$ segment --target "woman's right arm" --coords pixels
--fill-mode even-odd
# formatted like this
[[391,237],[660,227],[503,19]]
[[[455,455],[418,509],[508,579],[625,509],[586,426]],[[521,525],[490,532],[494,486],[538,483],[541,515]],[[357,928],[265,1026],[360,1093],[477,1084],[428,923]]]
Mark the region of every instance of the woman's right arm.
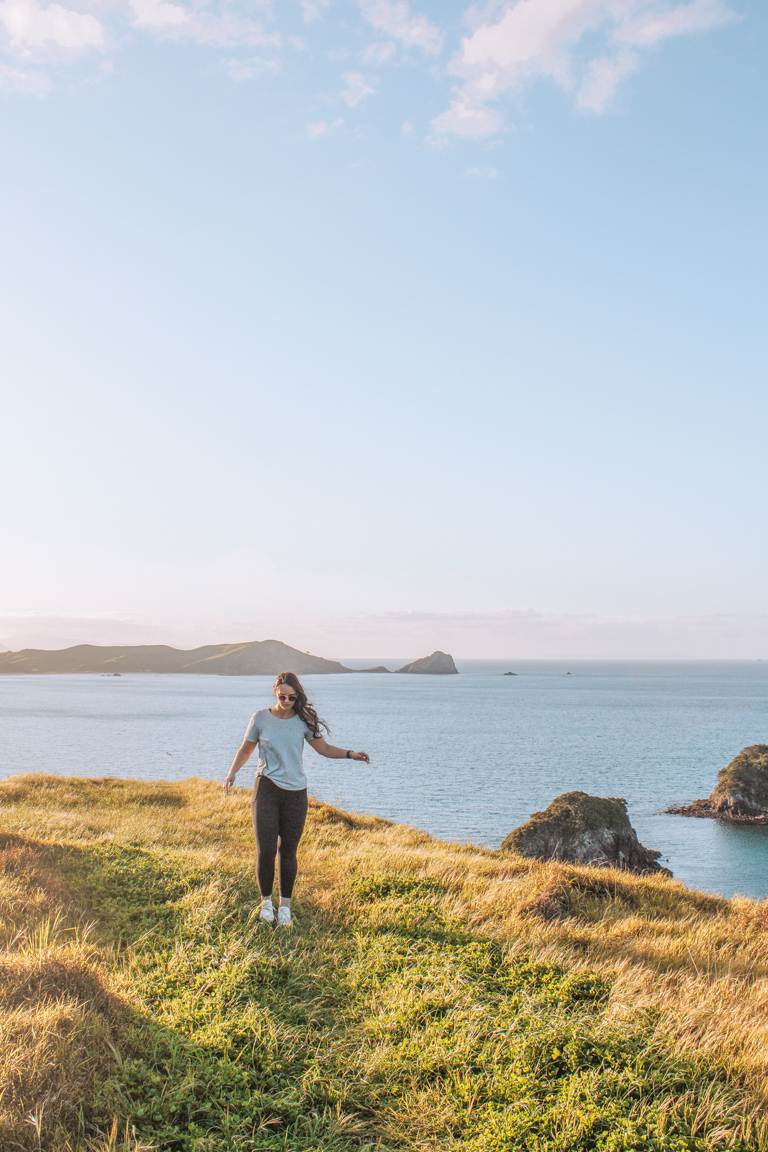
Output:
[[234,757],[223,785],[225,794],[228,794],[238,772],[248,760],[252,754],[257,742],[244,739],[237,751]]

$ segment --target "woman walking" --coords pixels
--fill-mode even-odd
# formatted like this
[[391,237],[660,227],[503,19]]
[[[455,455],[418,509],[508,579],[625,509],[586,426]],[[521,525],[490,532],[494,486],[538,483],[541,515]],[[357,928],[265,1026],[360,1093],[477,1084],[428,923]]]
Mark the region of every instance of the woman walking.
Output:
[[274,706],[256,712],[251,718],[224,782],[224,791],[228,794],[238,772],[248,760],[258,743],[259,755],[251,804],[258,854],[258,879],[261,897],[260,920],[270,924],[275,924],[275,912],[272,900],[275,865],[279,837],[280,869],[280,896],[276,924],[285,927],[291,926],[291,898],[297,871],[297,849],[303,830],[308,806],[306,777],[302,765],[303,746],[305,741],[322,756],[369,762],[369,754],[340,748],[330,745],[321,734],[321,728],[328,729],[308,700],[300,681],[293,672],[281,672],[273,684]]

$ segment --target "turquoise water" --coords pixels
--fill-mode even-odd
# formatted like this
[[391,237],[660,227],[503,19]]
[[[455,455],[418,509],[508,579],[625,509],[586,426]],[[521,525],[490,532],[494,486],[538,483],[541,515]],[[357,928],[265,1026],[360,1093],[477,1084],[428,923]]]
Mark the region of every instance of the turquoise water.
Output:
[[[644,845],[662,850],[664,861],[684,883],[712,892],[768,898],[768,828],[728,827],[715,822],[664,815],[663,807],[708,795],[720,768],[747,744],[768,743],[768,663],[571,663],[507,661],[503,663],[461,662],[459,676],[306,676],[304,680],[320,712],[332,726],[331,741],[369,751],[372,764],[325,760],[307,749],[305,761],[312,795],[342,807],[405,822],[446,838],[497,847],[505,835],[561,792],[574,789],[627,799],[630,817]],[[193,776],[222,780],[252,710],[269,704],[271,677],[128,675],[118,678],[71,676],[0,676],[0,775],[35,772],[172,780]],[[241,772],[239,783],[251,785],[252,764]],[[397,663],[373,658],[357,664]]]

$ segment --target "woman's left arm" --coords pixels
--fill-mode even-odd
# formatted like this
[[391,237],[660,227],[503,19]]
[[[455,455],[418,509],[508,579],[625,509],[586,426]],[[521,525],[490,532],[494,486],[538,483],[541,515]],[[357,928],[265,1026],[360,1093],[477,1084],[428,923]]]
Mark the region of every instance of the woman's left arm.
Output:
[[321,755],[328,758],[347,758],[359,761],[369,762],[369,756],[367,752],[359,752],[336,747],[330,744],[322,737],[319,737],[309,741],[310,746]]

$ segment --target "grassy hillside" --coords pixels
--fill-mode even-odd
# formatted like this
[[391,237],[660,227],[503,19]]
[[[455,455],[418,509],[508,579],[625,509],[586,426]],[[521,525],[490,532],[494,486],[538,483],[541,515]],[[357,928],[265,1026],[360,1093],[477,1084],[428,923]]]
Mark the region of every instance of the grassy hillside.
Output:
[[29,649],[13,652],[0,651],[0,674],[47,674],[78,673],[82,674],[169,673],[233,675],[277,674],[281,668],[290,667],[298,673],[340,673],[352,671],[338,662],[311,655],[274,640],[229,644],[209,645],[190,650],[177,649],[167,645],[134,645],[114,646],[80,645],[54,650]]
[[302,848],[294,931],[280,935],[258,924],[248,794],[195,780],[168,786],[26,775],[0,785],[0,1148],[57,1152],[340,1152],[406,1149],[477,1152],[641,1152],[768,1149],[768,904],[703,896],[663,878],[640,878],[531,861],[437,841],[411,829],[313,804]]

